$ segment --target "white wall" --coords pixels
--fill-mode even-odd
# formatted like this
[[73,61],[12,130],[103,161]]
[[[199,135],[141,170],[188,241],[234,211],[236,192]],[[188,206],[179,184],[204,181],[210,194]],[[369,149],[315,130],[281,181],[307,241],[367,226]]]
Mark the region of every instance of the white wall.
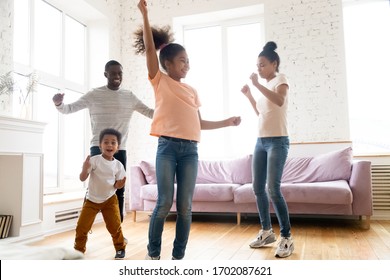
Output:
[[1,0],[0,5],[0,75],[12,70],[12,24],[13,18],[12,14],[13,6],[13,0]]
[[289,75],[292,84],[289,102],[289,122],[292,142],[305,142],[338,141],[349,140],[348,104],[347,95],[343,29],[342,4],[340,0],[326,0],[322,1],[310,0],[285,0],[281,1],[268,1],[265,7],[266,23],[266,37],[279,43],[283,71]]

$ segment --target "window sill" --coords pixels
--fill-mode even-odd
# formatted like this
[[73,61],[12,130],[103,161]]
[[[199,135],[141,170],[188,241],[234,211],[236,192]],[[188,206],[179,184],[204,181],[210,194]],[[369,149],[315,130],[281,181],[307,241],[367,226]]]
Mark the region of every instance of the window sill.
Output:
[[69,192],[57,194],[53,194],[45,195],[43,199],[43,204],[46,205],[60,203],[74,201],[82,199],[85,197],[85,191],[77,191],[75,192]]

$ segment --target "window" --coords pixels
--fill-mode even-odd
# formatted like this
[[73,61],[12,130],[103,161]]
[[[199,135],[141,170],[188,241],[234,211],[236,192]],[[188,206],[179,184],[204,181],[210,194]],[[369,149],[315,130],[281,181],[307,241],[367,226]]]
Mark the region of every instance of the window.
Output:
[[190,70],[186,78],[185,82],[193,86],[198,92],[202,104],[200,111],[203,119],[210,120],[218,120],[233,116],[241,116],[243,122],[237,127],[231,127],[215,130],[203,130],[199,147],[199,155],[203,158],[230,158],[252,153],[257,135],[257,117],[248,101],[241,92],[242,86],[246,83],[251,86],[249,79],[250,74],[257,71],[256,64],[258,55],[264,42],[262,10],[261,4],[254,6],[215,13],[178,18],[174,19],[174,28],[179,30],[175,34],[182,34],[182,38],[175,38],[179,41],[181,40],[188,54],[190,63]]
[[33,43],[33,59],[32,63],[34,68],[44,72],[49,73],[55,76],[60,76],[61,66],[60,67],[61,61],[62,27],[62,12],[43,1],[34,1],[35,7],[33,16],[34,18],[34,23],[32,33]]
[[377,154],[390,153],[390,116],[389,112],[390,96],[388,88],[388,78],[390,71],[390,37],[386,34],[390,34],[390,5],[388,0],[378,0],[376,1],[344,1],[343,13],[344,17],[345,50],[346,54],[347,82],[349,103],[351,135],[355,154]]
[[[46,193],[82,188],[83,184],[78,178],[81,166],[88,151],[86,151],[85,126],[86,112],[79,112],[66,116],[58,113],[53,104],[52,99],[53,95],[58,92],[65,92],[65,102],[69,103],[78,99],[87,87],[85,79],[86,60],[85,56],[86,48],[86,26],[69,15],[42,0],[29,0],[27,1],[14,1],[14,63],[15,77],[21,84],[25,84],[30,73],[38,73],[38,77],[36,90],[29,101],[31,105],[33,119],[47,123],[43,136],[44,162],[44,185]],[[13,100],[15,111],[21,106],[21,100]]]
[[85,64],[83,63],[85,60],[85,26],[68,16],[65,16],[65,61],[66,59],[65,68],[65,79],[80,84],[84,84],[84,80]]

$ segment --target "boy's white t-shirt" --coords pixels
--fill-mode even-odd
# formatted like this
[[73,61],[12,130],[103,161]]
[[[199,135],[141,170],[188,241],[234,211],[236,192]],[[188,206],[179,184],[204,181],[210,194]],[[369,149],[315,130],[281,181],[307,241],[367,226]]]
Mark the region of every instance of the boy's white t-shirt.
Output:
[[[288,106],[288,95],[287,95],[284,103],[281,107],[273,103],[263,95],[261,95],[257,102],[256,106],[259,112],[258,127],[258,137],[271,137],[288,136],[287,110]],[[276,91],[277,87],[283,84],[289,86],[289,82],[284,74],[277,74],[277,76],[271,80],[266,84],[266,88],[272,91]]]
[[90,159],[91,166],[88,171],[90,175],[89,176],[88,190],[86,196],[87,199],[95,203],[101,203],[106,201],[116,193],[116,189],[114,186],[116,180],[123,179],[126,175],[126,173],[123,164],[115,158],[111,161],[107,160],[101,155],[92,156]]

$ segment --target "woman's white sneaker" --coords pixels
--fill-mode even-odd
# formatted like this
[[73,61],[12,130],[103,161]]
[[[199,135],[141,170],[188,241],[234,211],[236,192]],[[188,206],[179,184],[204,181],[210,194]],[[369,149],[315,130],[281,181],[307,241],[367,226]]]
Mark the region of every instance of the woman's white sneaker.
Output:
[[280,243],[279,241],[275,254],[275,258],[276,257],[284,258],[290,256],[294,250],[294,245],[292,237],[281,237]]
[[149,255],[148,253],[145,257],[145,260],[160,260],[160,256],[154,257],[149,256]]
[[276,237],[272,229],[268,230],[260,230],[259,234],[257,236],[249,245],[251,248],[259,248],[264,246],[265,245],[272,243],[276,241]]

